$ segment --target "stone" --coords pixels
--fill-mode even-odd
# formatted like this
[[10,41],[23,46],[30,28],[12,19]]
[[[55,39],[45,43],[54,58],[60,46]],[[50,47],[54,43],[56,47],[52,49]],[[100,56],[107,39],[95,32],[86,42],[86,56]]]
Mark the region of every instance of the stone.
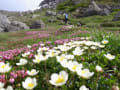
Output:
[[31,26],[31,29],[44,28],[45,28],[45,25],[43,21],[41,20],[37,20],[34,22],[33,23]]
[[118,12],[114,17],[112,21],[119,21],[120,19],[120,12]]
[[11,24],[4,30],[7,32],[17,31],[22,30],[29,30],[30,28],[24,23],[17,21],[12,21]]
[[0,27],[4,27],[2,28],[6,27],[11,23],[7,17],[8,16],[6,16],[2,14],[0,14]]
[[40,16],[41,15],[34,14],[32,17],[33,19]]
[[4,32],[4,29],[0,27],[0,32]]
[[56,12],[50,11],[46,11],[46,16],[56,16],[58,14]]

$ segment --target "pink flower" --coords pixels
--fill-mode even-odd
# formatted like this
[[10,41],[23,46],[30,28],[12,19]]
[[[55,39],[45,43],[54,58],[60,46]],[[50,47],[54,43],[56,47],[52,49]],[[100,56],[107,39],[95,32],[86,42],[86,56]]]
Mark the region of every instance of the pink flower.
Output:
[[15,79],[14,78],[10,78],[9,81],[12,85],[15,81]]

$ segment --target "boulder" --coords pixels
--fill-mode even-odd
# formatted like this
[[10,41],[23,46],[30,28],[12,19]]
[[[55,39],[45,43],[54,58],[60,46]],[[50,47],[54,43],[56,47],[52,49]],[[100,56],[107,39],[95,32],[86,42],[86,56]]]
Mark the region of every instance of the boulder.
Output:
[[0,32],[4,32],[4,29],[0,27]]
[[120,12],[119,12],[114,16],[113,21],[117,21],[120,20]]
[[5,31],[8,32],[16,31],[23,30],[28,30],[29,28],[26,24],[18,21],[12,21],[10,25],[7,27],[6,27]]
[[34,22],[33,23],[31,26],[31,29],[41,28],[45,28],[45,25],[43,21],[41,20],[37,20]]
[[34,14],[32,17],[33,19],[40,16],[41,15]]
[[0,27],[3,28],[7,27],[10,23],[11,23],[7,17],[8,16],[6,16],[2,14],[0,14]]
[[57,15],[56,12],[50,11],[46,11],[46,16],[56,16]]

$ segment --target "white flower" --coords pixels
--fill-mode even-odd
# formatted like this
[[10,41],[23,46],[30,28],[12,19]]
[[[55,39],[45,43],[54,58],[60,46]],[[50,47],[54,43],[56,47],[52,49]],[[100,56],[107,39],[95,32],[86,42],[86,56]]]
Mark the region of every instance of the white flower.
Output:
[[86,46],[84,47],[82,48],[84,49],[88,49],[88,47]]
[[0,89],[4,87],[5,84],[1,82],[0,83]]
[[58,62],[63,62],[61,61],[67,60],[65,54],[60,55],[62,56],[56,56]]
[[13,90],[13,87],[12,86],[8,86],[5,90]]
[[60,62],[61,66],[63,66],[65,68],[69,67],[68,66],[68,61],[66,60],[62,60],[64,61]]
[[58,55],[59,53],[60,55],[60,51],[54,50],[48,50],[50,51],[46,52],[46,56],[47,55],[50,57],[54,57]]
[[33,59],[33,62],[36,63],[41,63],[39,62],[44,61],[48,59],[48,56],[39,55],[35,55],[35,59]]
[[34,76],[38,74],[40,72],[35,70],[37,69],[32,69],[31,71],[27,71],[27,74],[31,76]]
[[11,70],[11,66],[9,66],[9,63],[5,64],[6,63],[2,62],[0,64],[0,73],[5,73],[10,71]]
[[108,59],[111,60],[115,59],[115,56],[110,54],[109,52],[108,54],[103,55]]
[[106,40],[103,40],[102,43],[104,44],[106,44],[110,41]]
[[69,54],[69,55],[64,56],[66,57],[66,59],[70,60],[74,59],[74,55]]
[[84,44],[88,46],[90,46],[94,43],[91,41],[86,41]]
[[26,80],[22,82],[22,85],[24,89],[34,89],[36,87],[37,83],[37,82],[36,78],[32,78],[28,77],[27,79],[26,77]]
[[24,57],[28,57],[30,54],[30,52],[27,52],[21,55]]
[[97,73],[98,72],[102,72],[103,71],[102,67],[97,65],[96,68]]
[[33,47],[31,45],[27,45],[28,49],[29,48]]
[[59,86],[63,85],[67,82],[68,78],[68,73],[64,71],[61,71],[59,74],[55,73],[54,72],[51,76],[51,80],[49,81],[52,85]]
[[36,51],[39,53],[43,52],[44,51],[48,51],[50,49],[47,47],[41,47]]
[[71,48],[69,46],[61,45],[57,47],[59,48],[59,49],[64,52],[70,50]]
[[94,46],[92,46],[91,49],[95,49],[94,50],[98,48]]
[[89,88],[88,88],[84,85],[83,85],[78,89],[81,90],[89,90]]
[[22,58],[22,59],[19,60],[19,63],[16,63],[16,65],[21,66],[22,65],[26,65],[28,61],[27,60]]
[[73,55],[77,55],[78,56],[82,55],[84,50],[83,49],[75,48],[74,52],[73,50]]
[[100,48],[104,48],[106,46],[104,45],[99,45]]
[[69,61],[67,66],[69,67],[67,68],[73,72],[74,72],[78,69],[77,68],[81,69],[83,67],[82,64],[77,63],[79,62],[73,61]]
[[78,70],[77,68],[77,74],[81,77],[85,79],[88,79],[94,75],[94,72],[90,72],[89,69],[82,69],[84,70],[80,69]]

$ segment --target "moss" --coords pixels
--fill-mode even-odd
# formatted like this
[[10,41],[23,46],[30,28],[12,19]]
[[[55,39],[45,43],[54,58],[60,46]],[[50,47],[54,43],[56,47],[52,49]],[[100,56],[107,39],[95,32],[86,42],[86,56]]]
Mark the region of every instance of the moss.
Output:
[[115,22],[111,21],[113,22],[105,22],[100,25],[103,27],[120,27],[120,21],[113,21]]

